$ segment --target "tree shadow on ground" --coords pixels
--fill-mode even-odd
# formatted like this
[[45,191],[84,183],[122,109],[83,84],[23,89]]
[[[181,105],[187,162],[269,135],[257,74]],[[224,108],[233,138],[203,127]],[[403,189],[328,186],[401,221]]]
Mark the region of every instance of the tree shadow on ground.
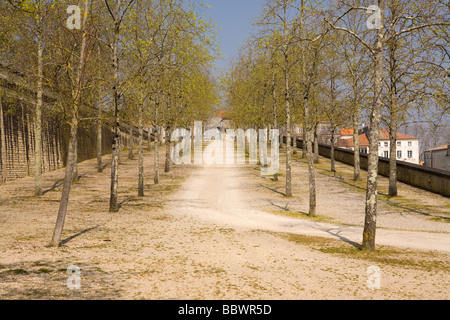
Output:
[[61,241],[59,245],[61,246],[65,245],[74,239],[80,236],[96,229],[100,227],[99,226],[98,224],[97,226],[84,230],[76,234]]

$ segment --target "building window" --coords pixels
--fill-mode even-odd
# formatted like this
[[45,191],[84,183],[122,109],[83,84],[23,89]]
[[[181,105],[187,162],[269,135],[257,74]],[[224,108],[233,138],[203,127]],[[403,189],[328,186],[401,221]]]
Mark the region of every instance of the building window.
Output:
[[412,142],[410,140],[408,143],[409,148],[410,147],[412,146]]
[[402,151],[397,151],[397,158],[400,159],[402,158]]
[[384,142],[384,146],[387,147],[389,147],[389,142]]
[[401,147],[402,144],[401,141],[398,141],[397,144],[397,146]]
[[413,151],[408,151],[408,158],[411,159],[413,158]]
[[384,158],[389,158],[389,152],[388,151],[384,151]]

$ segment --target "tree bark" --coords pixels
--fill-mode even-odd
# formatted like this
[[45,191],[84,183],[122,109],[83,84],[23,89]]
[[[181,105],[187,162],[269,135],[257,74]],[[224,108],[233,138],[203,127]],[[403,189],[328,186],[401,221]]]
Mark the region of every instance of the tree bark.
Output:
[[139,129],[138,127],[139,133],[139,156],[138,154],[139,161],[139,165],[138,172],[139,170],[138,192],[138,196],[143,198],[144,194],[144,158],[143,145],[143,141],[144,137],[143,136],[144,132],[143,127],[143,105],[144,104],[140,103],[139,108],[139,125],[138,123]]
[[292,182],[291,151],[291,118],[290,83],[288,65],[288,56],[289,55],[285,54],[285,95],[286,117],[286,197],[293,197],[292,188]]
[[[383,57],[385,41],[384,40],[384,30],[382,28],[377,31],[377,39],[375,51],[374,100],[370,121],[370,144],[367,186],[366,199],[365,220],[362,249],[368,251],[375,251],[375,246],[377,213],[378,191],[378,170],[379,158],[378,154],[379,148],[379,129],[381,116],[382,102],[381,96],[383,83],[382,84],[384,62]],[[384,20],[385,0],[379,0],[378,5],[381,15],[381,26],[384,26]]]
[[134,160],[134,126],[130,124],[129,131],[129,154],[128,156],[129,160]]
[[167,127],[166,132],[165,143],[166,149],[165,164],[165,168],[164,172],[167,173],[169,173],[171,168],[170,167],[171,155],[170,157],[171,149],[171,139],[170,135],[171,133],[171,129]]
[[336,128],[332,126],[331,139],[331,172],[335,173],[336,171],[335,151],[335,132]]
[[389,197],[398,197],[397,176],[397,124],[395,118],[391,118],[390,129],[390,156],[389,191]]
[[307,157],[307,146],[306,131],[307,133],[306,126],[306,119],[305,122],[303,125],[303,138],[302,155],[302,159],[308,158]]
[[63,187],[59,210],[52,239],[50,245],[54,247],[60,246],[62,235],[64,225],[66,216],[67,209],[69,202],[70,188],[71,190],[73,172],[74,166],[74,156],[75,152],[74,148],[76,139],[76,135],[77,127],[76,121],[72,120],[71,129],[71,137],[69,145],[68,154],[67,165],[65,173],[65,178],[63,183]]
[[84,16],[83,23],[83,38],[81,47],[80,60],[77,75],[75,95],[73,98],[73,105],[71,125],[71,137],[69,145],[67,164],[63,186],[59,210],[52,239],[50,245],[56,247],[60,245],[65,220],[69,201],[69,198],[73,175],[75,160],[78,123],[78,111],[81,100],[82,88],[82,81],[87,55],[87,25],[89,9],[89,1],[85,0]]
[[[274,70],[274,66],[272,64],[272,70],[273,68],[272,75],[272,87],[273,107],[274,127],[273,129],[276,130],[278,129],[278,103],[276,93],[276,75]],[[276,182],[279,181],[279,176],[278,172],[275,172],[272,180]],[[274,160],[279,162],[279,159]],[[281,137],[280,135],[279,140]]]
[[103,172],[102,153],[102,127],[102,114],[100,106],[99,107],[98,113],[97,128],[97,169],[98,173],[102,173]]
[[161,129],[159,126],[156,126],[154,148],[155,148],[154,163],[154,181],[155,185],[159,184],[159,175],[160,177],[159,168],[159,145],[160,141]]
[[152,131],[152,127],[148,127],[147,130],[148,130],[147,132],[148,136],[147,147],[148,151],[151,151],[151,141]]
[[317,120],[315,123],[313,134],[314,138],[314,162],[315,164],[319,164],[320,163],[319,152],[319,145],[318,136],[319,124]]
[[359,137],[359,123],[358,119],[359,119],[358,111],[356,110],[353,116],[353,128],[354,132],[353,136],[354,142],[354,181],[359,181],[361,178],[361,169],[360,158]]
[[34,118],[34,123],[35,149],[34,153],[35,157],[35,196],[40,197],[43,195],[42,182],[42,117],[43,95],[43,23],[41,11],[39,7],[37,17],[37,60],[38,64],[37,95]]
[[120,146],[120,126],[119,103],[119,57],[118,52],[120,29],[120,23],[119,19],[121,3],[121,0],[117,0],[117,9],[114,25],[114,38],[112,48],[113,46],[113,73],[114,83],[113,88],[114,110],[114,136],[112,150],[111,180],[110,197],[110,205],[109,212],[114,213],[119,212],[118,193]]
[[1,139],[0,143],[1,143],[0,149],[1,155],[1,162],[2,166],[1,175],[1,182],[6,182],[7,180],[7,165],[6,144],[6,135],[4,123],[4,117],[2,101],[2,97],[3,95],[1,91],[0,93],[0,135]]
[[297,143],[297,137],[296,135],[294,126],[292,126],[291,133],[293,141],[293,154],[296,155],[298,154]]
[[[78,143],[77,138],[76,136],[73,148],[74,157],[73,160],[73,165],[72,182],[74,183],[79,182],[78,162]],[[75,135],[77,135],[76,133]]]
[[397,89],[397,82],[395,74],[397,67],[397,63],[395,55],[396,48],[395,43],[390,46],[389,54],[390,58],[390,121],[389,125],[390,129],[390,162],[389,185],[389,197],[398,197],[397,174],[397,145],[396,147],[397,139],[397,98],[398,94]]
[[[308,164],[309,191],[309,216],[313,218],[316,214],[316,205],[317,203],[316,198],[315,175],[314,158],[312,142],[313,134],[313,128],[308,121],[306,127],[306,131],[305,136],[307,148]],[[310,118],[310,114],[309,107],[305,105],[305,110],[306,122]],[[307,105],[310,102],[306,102]]]

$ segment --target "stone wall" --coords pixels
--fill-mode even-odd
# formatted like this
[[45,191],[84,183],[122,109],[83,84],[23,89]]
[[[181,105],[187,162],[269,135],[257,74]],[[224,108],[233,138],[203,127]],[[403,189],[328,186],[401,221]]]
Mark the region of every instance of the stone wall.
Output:
[[[398,181],[421,189],[442,195],[450,198],[450,172],[436,169],[428,168],[423,166],[397,161],[397,171]],[[354,166],[354,152],[346,149],[336,148],[335,151],[335,160],[350,165]],[[379,174],[386,177],[389,177],[389,159],[380,158],[379,163]],[[324,157],[329,158],[331,157],[331,147],[327,145],[319,145],[319,154]],[[368,169],[368,155],[361,155],[361,169],[366,170]],[[301,139],[297,139],[297,148],[303,148],[303,142]],[[286,137],[284,137],[284,141],[286,141]]]
[[[10,106],[7,101],[3,101],[3,113],[5,142],[5,146],[1,145],[2,138],[0,141],[0,181],[5,179],[2,175],[4,165],[6,165],[6,181],[12,181],[16,179],[34,175],[35,168],[34,147],[34,134],[33,115],[31,110],[23,104],[18,106]],[[64,167],[67,161],[67,154],[70,132],[69,126],[58,116],[43,119],[42,132],[42,142],[43,172],[51,171]],[[96,158],[97,154],[96,122],[82,123],[79,125],[78,134],[78,162]],[[102,151],[104,155],[111,153],[113,134],[111,128],[103,127],[102,132]],[[129,147],[129,130],[122,127],[120,137],[121,150]],[[134,147],[138,147],[138,139],[137,130],[134,130]],[[144,140],[147,141],[147,131],[144,132]],[[6,159],[6,164],[2,163],[2,159]],[[4,133],[0,132],[0,137]]]

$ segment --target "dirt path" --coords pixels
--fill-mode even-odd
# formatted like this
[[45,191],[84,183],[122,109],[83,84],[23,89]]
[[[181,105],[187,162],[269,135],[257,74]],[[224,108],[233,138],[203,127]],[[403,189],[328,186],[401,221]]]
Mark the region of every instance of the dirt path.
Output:
[[[251,186],[246,182],[248,171],[246,166],[228,165],[204,165],[195,169],[196,170],[175,196],[169,205],[173,212],[197,217],[226,227],[243,228],[285,233],[332,238],[354,243],[361,243],[363,228],[311,221],[305,221],[293,218],[280,216],[260,209],[252,207],[251,203],[258,197],[256,185]],[[450,237],[448,233],[436,233],[393,230],[382,230],[377,231],[377,244],[413,249],[436,250],[450,252]],[[221,141],[211,143],[211,147],[222,148],[225,144]]]
[[[301,210],[304,205],[303,185],[301,179],[295,179],[296,198],[288,200],[281,195],[283,175],[278,184],[262,178],[255,166],[228,167],[175,165],[170,173],[161,173],[161,185],[153,185],[153,152],[145,153],[145,198],[137,197],[137,161],[128,160],[125,151],[121,158],[119,186],[122,207],[118,214],[108,213],[110,167],[101,174],[97,173],[95,160],[79,163],[81,181],[73,186],[63,237],[64,245],[60,248],[47,248],[52,234],[61,193],[61,180],[64,176],[64,170],[46,173],[44,177],[45,195],[41,198],[33,197],[33,177],[22,179],[0,186],[0,299],[178,299],[211,300],[257,299],[449,299],[449,272],[450,254],[446,251],[422,251],[379,246],[376,253],[362,253],[351,244],[326,234],[319,222],[283,217],[271,211],[289,206]],[[335,200],[343,188],[332,178],[321,174],[318,178],[320,211],[332,215],[336,210],[326,204],[325,197]],[[360,193],[346,190],[344,194],[350,201],[340,217],[347,221],[359,220]],[[81,268],[81,289],[72,291],[67,288],[67,268],[73,264]],[[367,268],[374,265],[380,267],[382,280],[380,290],[369,290]],[[330,238],[292,234],[294,229],[326,235]],[[445,230],[441,223],[428,221],[423,227],[430,231],[435,226]],[[303,164],[295,163],[294,177],[302,177]],[[404,216],[405,221],[414,221],[415,217]],[[433,202],[427,194],[425,201]],[[105,165],[111,157],[104,157]]]

